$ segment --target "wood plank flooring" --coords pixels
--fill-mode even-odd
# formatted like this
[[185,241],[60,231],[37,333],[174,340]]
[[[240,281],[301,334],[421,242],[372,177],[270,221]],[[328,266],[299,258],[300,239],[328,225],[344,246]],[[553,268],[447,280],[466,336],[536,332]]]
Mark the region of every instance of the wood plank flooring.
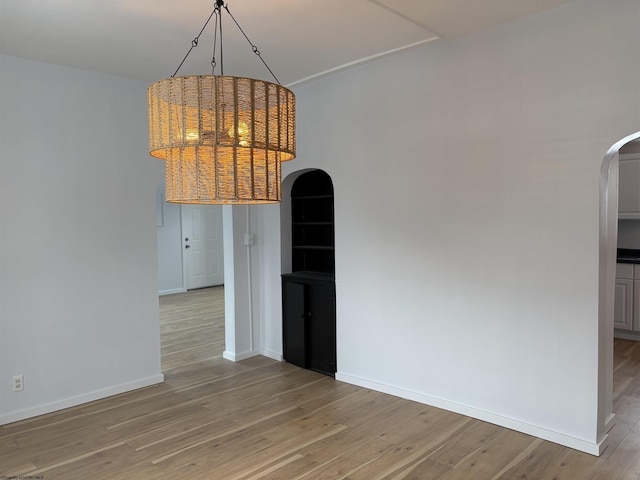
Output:
[[215,307],[203,306],[223,297],[221,288],[161,297],[163,353],[166,383],[0,427],[0,478],[22,475],[26,478],[63,479],[197,479],[248,480],[260,479],[343,480],[495,480],[499,479],[558,480],[616,480],[640,479],[640,344],[623,340],[615,340],[615,396],[616,424],[611,432],[611,444],[601,457],[595,457],[487,423],[337,381],[332,378],[259,356],[234,364],[221,358],[224,326],[216,322]]
[[179,294],[159,296],[161,336],[161,359],[163,371],[187,364],[222,356],[224,348],[224,286],[195,290]]

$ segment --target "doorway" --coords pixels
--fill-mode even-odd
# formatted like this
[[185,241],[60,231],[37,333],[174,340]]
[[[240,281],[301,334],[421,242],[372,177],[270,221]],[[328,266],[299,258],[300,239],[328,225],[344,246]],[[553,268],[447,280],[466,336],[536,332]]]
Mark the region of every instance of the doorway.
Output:
[[184,292],[188,290],[224,284],[224,256],[223,239],[225,233],[223,226],[223,205],[180,205],[166,202],[164,198],[164,179],[158,185],[156,204],[158,289],[158,294],[163,295]]
[[619,153],[621,148],[628,143],[640,138],[640,131],[619,140],[609,150],[602,161],[600,180],[600,192],[599,269],[598,358],[598,408],[597,439],[602,448],[606,447],[606,440],[607,434],[614,424],[615,413],[613,407],[614,310],[615,306],[615,283],[617,262],[619,182]]
[[161,366],[163,372],[222,356],[225,346],[225,304],[222,205],[183,205],[167,203],[164,198],[164,180],[158,184],[156,220],[157,230],[158,278]]

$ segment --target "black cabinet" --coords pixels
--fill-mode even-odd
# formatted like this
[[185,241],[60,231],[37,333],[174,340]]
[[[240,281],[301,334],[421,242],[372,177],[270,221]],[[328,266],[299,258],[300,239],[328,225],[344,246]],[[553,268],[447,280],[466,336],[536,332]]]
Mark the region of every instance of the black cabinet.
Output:
[[315,170],[306,173],[297,178],[291,190],[292,246],[292,273],[283,275],[283,343],[285,360],[305,368],[332,375],[336,373],[336,317],[334,267],[335,262],[334,247],[334,220],[333,187],[330,177],[323,171]]
[[283,335],[284,357],[288,362],[326,374],[334,375],[336,371],[336,357],[335,284],[333,276],[329,274],[313,272],[295,272],[282,275],[283,289]]

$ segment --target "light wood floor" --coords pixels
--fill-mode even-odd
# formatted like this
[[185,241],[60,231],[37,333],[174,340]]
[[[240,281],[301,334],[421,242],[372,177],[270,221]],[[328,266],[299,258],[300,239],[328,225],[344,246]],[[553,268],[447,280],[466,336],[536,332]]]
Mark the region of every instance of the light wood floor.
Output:
[[206,303],[222,289],[180,294],[162,298],[163,363],[166,377],[165,383],[0,428],[0,476],[23,475],[51,480],[98,479],[184,479],[247,480],[252,479],[357,480],[410,479],[419,480],[491,480],[495,479],[562,480],[640,479],[640,344],[616,339],[615,354],[615,408],[618,420],[611,432],[611,446],[598,458],[477,420],[335,381],[331,378],[259,356],[235,364],[220,358],[223,327],[215,322]]
[[161,353],[162,370],[166,371],[181,366],[222,356],[224,348],[224,286],[190,291],[185,293],[161,296],[159,301],[160,309]]

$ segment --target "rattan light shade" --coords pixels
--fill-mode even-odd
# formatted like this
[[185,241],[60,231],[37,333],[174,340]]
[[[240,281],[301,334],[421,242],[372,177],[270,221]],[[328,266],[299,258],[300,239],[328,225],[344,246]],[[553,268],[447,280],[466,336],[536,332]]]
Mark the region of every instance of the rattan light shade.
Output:
[[295,96],[289,89],[276,84],[250,78],[211,75],[174,77],[153,83],[148,90],[150,155],[166,160],[166,200],[173,203],[229,204],[273,203],[281,201],[281,162],[295,158]]

